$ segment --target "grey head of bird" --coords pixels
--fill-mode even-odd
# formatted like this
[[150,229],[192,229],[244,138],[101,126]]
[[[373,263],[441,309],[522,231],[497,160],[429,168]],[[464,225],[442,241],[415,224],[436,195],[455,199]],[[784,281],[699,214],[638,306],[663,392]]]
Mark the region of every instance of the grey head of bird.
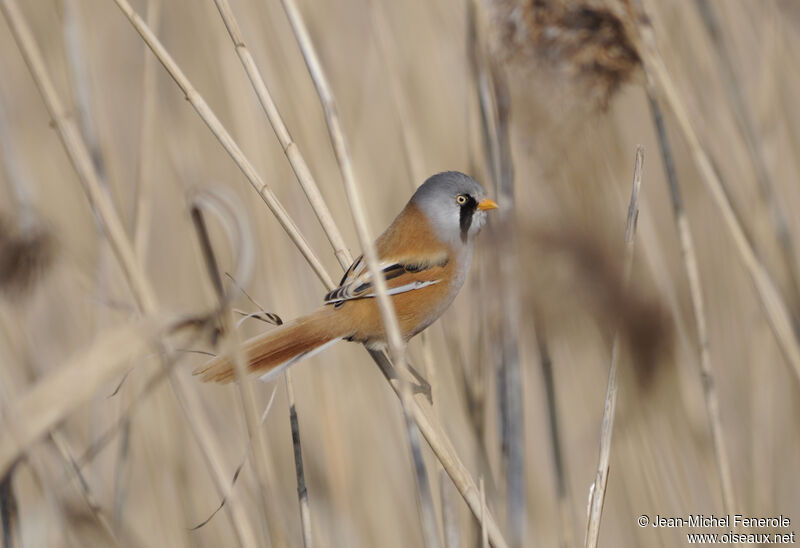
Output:
[[487,211],[498,207],[496,203],[488,198],[485,189],[473,178],[463,173],[455,171],[449,171],[436,174],[430,177],[420,186],[412,197],[410,201],[421,209],[441,240],[452,243],[459,242],[466,244],[471,244],[486,222]]

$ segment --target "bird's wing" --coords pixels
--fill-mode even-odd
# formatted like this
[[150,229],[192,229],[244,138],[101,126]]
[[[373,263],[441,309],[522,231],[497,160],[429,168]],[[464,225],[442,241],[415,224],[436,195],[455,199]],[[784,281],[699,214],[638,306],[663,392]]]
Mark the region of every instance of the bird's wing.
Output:
[[[384,259],[379,263],[379,267],[383,272],[387,282],[389,296],[423,288],[437,283],[442,280],[436,275],[441,274],[441,268],[447,264],[448,258],[446,252],[423,257]],[[339,305],[346,301],[354,299],[375,297],[372,277],[361,255],[351,266],[344,275],[338,288],[334,289],[325,296],[325,304],[334,304]]]

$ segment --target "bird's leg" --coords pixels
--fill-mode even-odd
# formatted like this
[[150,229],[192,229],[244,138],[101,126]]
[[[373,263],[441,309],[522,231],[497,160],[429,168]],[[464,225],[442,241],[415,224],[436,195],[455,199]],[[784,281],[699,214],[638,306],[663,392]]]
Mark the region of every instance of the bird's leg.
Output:
[[409,371],[416,380],[418,384],[412,386],[414,393],[420,393],[425,395],[431,405],[432,405],[432,391],[430,383],[415,369],[411,363],[407,359],[406,364]]
[[[385,377],[391,382],[393,381],[400,382],[401,380],[395,368],[384,351],[369,349],[368,347],[368,351],[378,365]],[[430,384],[408,363],[408,369],[417,382],[411,384],[412,394],[424,394],[431,405],[432,403],[432,393]]]

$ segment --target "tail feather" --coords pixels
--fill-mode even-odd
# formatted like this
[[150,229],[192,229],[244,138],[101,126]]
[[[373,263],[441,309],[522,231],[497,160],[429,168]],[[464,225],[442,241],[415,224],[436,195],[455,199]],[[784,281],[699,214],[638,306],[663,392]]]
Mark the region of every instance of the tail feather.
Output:
[[[264,378],[269,378],[271,373],[282,366],[286,366],[310,355],[325,345],[345,336],[345,333],[341,333],[342,323],[333,318],[335,311],[330,307],[325,307],[310,315],[301,318],[270,331],[251,338],[243,344],[248,363],[248,373],[258,373]],[[230,383],[235,376],[231,359],[226,356],[219,356],[202,367],[194,371],[194,375],[200,375],[203,382]]]

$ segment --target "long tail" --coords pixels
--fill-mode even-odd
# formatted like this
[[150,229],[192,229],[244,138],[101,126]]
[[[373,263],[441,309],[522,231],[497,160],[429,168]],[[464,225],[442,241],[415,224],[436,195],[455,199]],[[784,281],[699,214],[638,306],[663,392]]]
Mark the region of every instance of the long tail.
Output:
[[[324,307],[312,314],[252,338],[243,344],[248,363],[248,372],[258,373],[263,376],[278,372],[285,367],[320,350],[327,345],[337,341],[348,334],[342,330],[342,322],[334,318],[335,312],[332,307]],[[200,375],[203,382],[229,383],[234,380],[233,366],[229,357],[219,356],[194,372],[195,375]]]

